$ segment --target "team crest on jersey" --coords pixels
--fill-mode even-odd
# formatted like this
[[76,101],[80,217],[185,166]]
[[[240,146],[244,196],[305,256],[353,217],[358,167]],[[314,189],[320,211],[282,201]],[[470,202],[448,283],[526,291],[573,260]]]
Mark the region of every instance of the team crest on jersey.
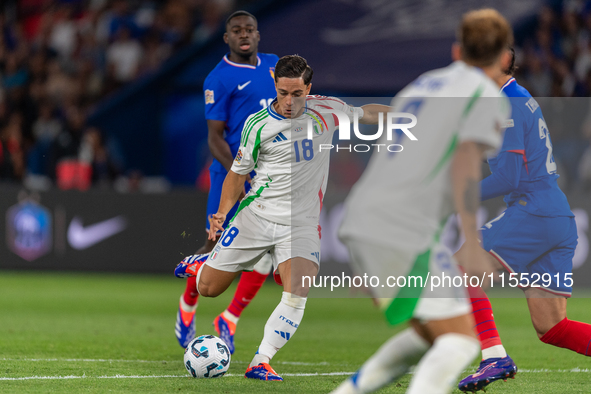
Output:
[[314,133],[317,135],[321,135],[324,133],[324,129],[321,123],[314,123],[313,126]]
[[240,164],[243,157],[243,152],[242,154],[241,148],[240,148],[237,153],[236,158],[235,156],[235,161],[239,164]]
[[274,80],[274,72],[275,68],[274,67],[270,67],[269,70],[271,76]]
[[215,102],[214,99],[214,91],[212,90],[207,89],[206,91],[205,89],[205,104],[212,104]]

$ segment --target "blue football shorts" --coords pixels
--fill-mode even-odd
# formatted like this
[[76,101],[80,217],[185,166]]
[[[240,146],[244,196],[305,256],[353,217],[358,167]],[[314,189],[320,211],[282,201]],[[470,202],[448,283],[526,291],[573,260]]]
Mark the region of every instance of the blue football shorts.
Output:
[[[570,298],[572,291],[572,260],[574,255],[578,237],[574,217],[543,217],[530,214],[516,207],[512,206],[505,210],[501,215],[487,223],[481,229],[484,249],[494,256],[509,273],[519,273],[520,287],[530,287],[534,286],[554,294]],[[529,286],[521,286],[528,284],[522,279],[525,275],[529,281]],[[551,276],[551,284],[548,283]],[[505,281],[506,287],[509,281]]]

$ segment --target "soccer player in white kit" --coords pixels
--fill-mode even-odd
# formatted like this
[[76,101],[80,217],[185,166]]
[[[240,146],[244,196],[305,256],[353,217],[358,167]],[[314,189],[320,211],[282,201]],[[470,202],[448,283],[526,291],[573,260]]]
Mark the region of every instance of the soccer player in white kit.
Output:
[[386,342],[356,373],[337,388],[334,393],[365,393],[374,391],[398,378],[418,362],[407,393],[447,393],[458,376],[479,352],[479,343],[475,336],[466,287],[443,286],[432,289],[429,282],[425,288],[411,283],[410,276],[426,279],[444,274],[451,277],[463,277],[450,251],[439,243],[439,232],[448,215],[455,210],[459,213],[470,254],[461,262],[468,275],[480,277],[490,271],[489,262],[480,249],[475,215],[479,204],[479,184],[483,155],[486,150],[500,147],[502,140],[502,127],[509,115],[510,105],[493,81],[509,60],[506,49],[513,39],[510,25],[496,10],[489,9],[469,12],[464,16],[452,52],[455,62],[445,68],[425,73],[399,93],[391,102],[395,112],[413,112],[417,117],[417,124],[412,130],[418,141],[403,141],[404,150],[393,155],[375,152],[364,174],[352,190],[346,201],[346,213],[338,235],[349,248],[354,272],[378,276],[383,284],[387,276],[406,277],[409,284],[403,287],[380,287],[372,289],[374,296],[380,300],[387,320],[393,325],[409,321],[411,326]]
[[[250,116],[245,123],[239,149],[232,166],[224,181],[219,209],[210,219],[210,239],[214,239],[217,230],[224,230],[216,245],[197,273],[197,287],[200,294],[206,297],[216,297],[225,291],[240,271],[252,269],[261,256],[270,251],[273,261],[275,278],[284,288],[281,301],[265,325],[263,341],[244,375],[248,378],[267,380],[283,380],[269,365],[270,360],[285,343],[292,338],[302,319],[309,287],[303,285],[302,276],[314,277],[318,272],[320,261],[320,238],[319,217],[328,176],[330,150],[320,150],[320,144],[331,144],[338,118],[329,114],[335,110],[345,113],[352,121],[356,113],[360,123],[377,124],[381,113],[389,112],[390,106],[370,104],[355,108],[334,97],[309,96],[313,71],[301,56],[284,56],[277,62],[274,77],[278,96],[268,107]],[[221,228],[227,213],[238,199],[247,176],[254,169],[257,175],[252,179],[250,191],[241,202],[236,214],[225,229]],[[311,121],[312,139],[308,139],[307,125]]]

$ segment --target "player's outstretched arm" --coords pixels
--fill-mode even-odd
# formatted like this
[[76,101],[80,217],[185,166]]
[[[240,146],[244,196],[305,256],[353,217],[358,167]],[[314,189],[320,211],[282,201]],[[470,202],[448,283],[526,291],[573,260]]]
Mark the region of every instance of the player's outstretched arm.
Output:
[[480,187],[479,183],[481,176],[481,161],[487,146],[471,141],[465,141],[460,143],[452,162],[452,178],[455,209],[461,218],[462,228],[465,235],[464,253],[458,255],[459,262],[469,276],[476,276],[480,277],[484,274],[492,271],[486,252],[479,245],[476,214],[480,203]]
[[216,240],[216,232],[224,230],[223,225],[227,214],[235,204],[243,190],[245,181],[247,180],[248,174],[242,175],[238,174],[231,170],[230,170],[225,179],[223,185],[218,212],[209,218],[210,221],[209,240]]
[[385,114],[389,112],[393,112],[392,107],[384,105],[378,104],[368,104],[361,107],[364,111],[363,116],[359,121],[360,123],[365,124],[378,124],[380,114],[384,114],[384,122],[385,120]]
[[234,159],[229,145],[224,138],[224,133],[226,122],[217,120],[211,120],[207,119],[208,131],[208,145],[212,156],[222,164],[227,171],[229,171],[232,165]]

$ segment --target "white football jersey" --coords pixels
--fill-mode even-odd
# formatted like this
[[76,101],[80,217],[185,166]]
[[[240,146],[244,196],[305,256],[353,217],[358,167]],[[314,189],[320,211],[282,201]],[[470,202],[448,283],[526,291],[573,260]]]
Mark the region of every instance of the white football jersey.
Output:
[[430,245],[445,219],[454,211],[452,182],[450,165],[457,146],[464,141],[473,141],[485,144],[496,149],[502,145],[502,128],[511,111],[508,100],[499,90],[498,86],[479,69],[458,60],[447,67],[425,73],[399,93],[391,102],[395,112],[409,112],[417,115],[417,125],[409,130],[418,140],[412,141],[402,133],[399,141],[387,141],[385,135],[379,143],[400,143],[404,146],[402,152],[392,153],[375,151],[362,177],[354,186],[346,201],[345,217],[339,231],[339,236],[343,239],[351,238],[416,252],[425,251]]
[[[328,178],[330,149],[319,150],[321,144],[331,144],[334,131],[338,125],[335,117],[325,113],[333,109],[344,112],[352,122],[356,109],[333,97],[317,96],[307,96],[305,109],[302,115],[294,119],[286,118],[276,112],[274,108],[275,100],[267,108],[252,115],[246,120],[239,149],[231,169],[235,173],[245,175],[256,169],[256,175],[251,183],[251,189],[242,201],[237,212],[247,207],[257,215],[270,221],[285,225],[317,225]],[[313,140],[307,139],[307,126],[309,118],[313,125]]]

